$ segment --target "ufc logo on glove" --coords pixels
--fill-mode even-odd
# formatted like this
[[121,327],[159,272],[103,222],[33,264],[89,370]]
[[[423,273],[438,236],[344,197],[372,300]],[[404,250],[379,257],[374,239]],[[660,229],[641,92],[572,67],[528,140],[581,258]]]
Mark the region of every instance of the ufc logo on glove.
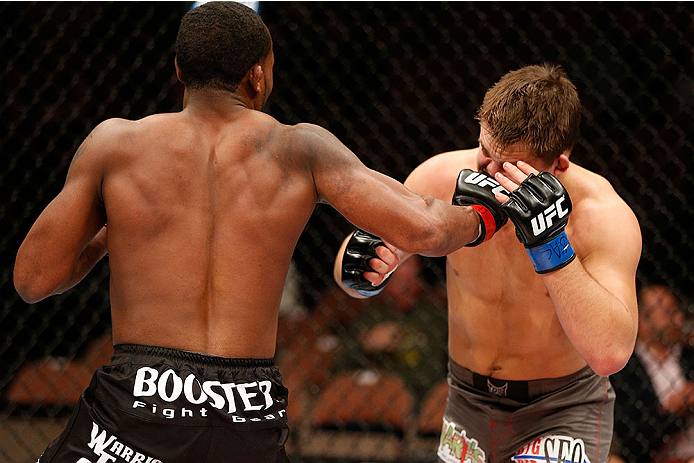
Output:
[[520,185],[517,189],[509,194],[509,200],[500,207],[506,212],[516,227],[516,234],[520,242],[524,245],[537,273],[544,274],[564,267],[574,260],[575,253],[564,230],[567,224],[572,207],[571,201],[567,191],[558,179],[550,173],[541,171],[538,175],[530,174]]
[[475,185],[482,188],[488,187],[492,187],[492,194],[500,193],[509,194],[496,180],[485,174],[478,172],[470,171],[470,174],[465,177],[464,180],[465,183]]
[[567,197],[562,197],[553,204],[531,220],[532,230],[534,236],[537,236],[549,227],[553,226],[553,218],[556,217],[560,219],[569,214],[570,209],[562,209],[561,205]]

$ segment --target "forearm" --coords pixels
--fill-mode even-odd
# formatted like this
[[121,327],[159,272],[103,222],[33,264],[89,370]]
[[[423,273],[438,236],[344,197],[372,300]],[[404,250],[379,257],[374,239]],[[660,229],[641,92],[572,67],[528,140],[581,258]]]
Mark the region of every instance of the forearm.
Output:
[[566,334],[579,353],[597,374],[606,376],[621,370],[628,360],[632,352],[636,337],[637,321],[625,304],[607,290],[588,274],[579,260],[575,259],[572,263],[563,268],[542,276],[551,298],[558,318]]
[[413,237],[414,242],[400,244],[392,243],[397,247],[405,252],[418,254],[431,257],[438,257],[447,255],[459,249],[475,240],[479,234],[480,221],[479,216],[471,207],[463,206],[452,206],[431,197],[423,197],[428,209],[426,212],[432,217],[428,234],[425,238]]
[[[433,257],[445,256],[452,253],[476,240],[480,234],[481,226],[481,221],[480,216],[472,207],[466,206],[454,206],[451,213],[459,216],[452,220],[448,220],[446,224],[446,231],[445,235],[448,239],[440,249],[436,253],[424,254]],[[447,207],[446,203],[441,202]]]
[[470,243],[479,236],[479,215],[470,207],[453,206],[450,202],[443,201],[432,196],[414,193],[395,180],[375,171],[369,171],[360,178],[352,180],[349,185],[342,185],[338,198],[330,198],[331,204],[356,226],[383,239],[397,248],[410,253],[432,256],[441,256],[449,254]]
[[107,254],[107,228],[105,224],[97,234],[83,250],[80,255],[75,264],[72,272],[66,280],[53,291],[51,295],[59,294],[73,287],[83,279],[96,264],[100,260]]

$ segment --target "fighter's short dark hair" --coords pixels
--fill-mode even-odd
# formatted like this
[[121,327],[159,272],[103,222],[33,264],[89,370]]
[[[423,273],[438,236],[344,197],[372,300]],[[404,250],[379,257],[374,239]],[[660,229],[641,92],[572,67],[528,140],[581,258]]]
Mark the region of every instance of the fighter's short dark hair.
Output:
[[504,149],[517,143],[522,143],[535,155],[543,159],[547,164],[551,164],[564,152],[572,149],[578,134],[581,117],[581,103],[575,86],[568,78],[561,66],[546,63],[542,65],[532,65],[507,73],[487,92],[477,116],[481,123],[490,134],[496,149]]
[[269,54],[271,49],[271,37],[260,16],[250,8],[237,2],[226,1],[205,3],[187,12],[182,19],[175,45],[176,59],[185,85],[189,88],[219,88],[230,91],[236,91],[240,82],[252,66],[259,62]]

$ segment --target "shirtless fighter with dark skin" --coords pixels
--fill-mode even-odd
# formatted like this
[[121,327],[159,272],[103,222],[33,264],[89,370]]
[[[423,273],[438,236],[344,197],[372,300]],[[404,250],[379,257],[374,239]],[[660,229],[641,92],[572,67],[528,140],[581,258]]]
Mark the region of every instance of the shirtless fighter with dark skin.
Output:
[[[140,120],[109,119],[96,127],[79,148],[70,166],[64,188],[39,216],[16,254],[14,285],[24,301],[35,302],[74,287],[108,252],[113,336],[116,351],[110,365],[98,369],[75,410],[70,426],[46,449],[41,462],[131,461],[174,462],[238,462],[285,461],[287,391],[272,360],[275,351],[279,303],[294,247],[317,202],[330,204],[357,226],[383,236],[401,249],[426,255],[446,255],[475,238],[480,222],[473,209],[413,193],[400,183],[368,168],[327,130],[311,124],[285,125],[260,111],[272,91],[274,58],[270,33],[255,12],[235,2],[209,2],[186,13],[176,42],[176,72],[186,88],[182,112],[153,115]],[[105,446],[111,437],[119,445]]]

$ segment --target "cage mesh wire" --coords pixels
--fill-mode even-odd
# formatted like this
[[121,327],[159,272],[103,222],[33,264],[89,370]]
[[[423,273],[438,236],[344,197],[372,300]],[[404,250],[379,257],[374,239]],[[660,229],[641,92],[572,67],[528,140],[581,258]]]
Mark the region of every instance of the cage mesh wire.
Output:
[[[691,3],[308,3],[261,3],[261,13],[273,36],[276,59],[274,92],[264,110],[284,123],[312,122],[328,128],[369,166],[402,181],[415,166],[436,153],[475,146],[479,130],[474,116],[486,90],[508,70],[543,62],[561,63],[578,88],[583,104],[583,122],[572,160],[606,177],[635,211],[643,232],[643,251],[638,283],[663,282],[673,289],[689,313],[693,284],[690,268],[694,251],[689,235],[693,215],[687,191],[692,191],[692,136],[694,99],[693,22]],[[33,461],[59,430],[90,373],[109,356],[108,263],[101,262],[76,289],[36,304],[24,304],[12,286],[12,267],[16,250],[36,217],[61,188],[73,152],[93,127],[108,117],[137,119],[152,113],[180,110],[183,90],[175,77],[173,45],[179,21],[190,3],[12,3],[0,3],[2,68],[0,82],[6,96],[0,103],[1,141],[6,166],[0,173],[0,217],[2,258],[0,324],[0,388],[3,410],[0,437],[0,461]],[[296,248],[280,324],[278,359],[292,393],[290,447],[295,459],[357,456],[386,459],[430,458],[439,431],[424,422],[440,413],[433,391],[445,375],[445,302],[439,294],[444,279],[441,260],[423,260],[421,272],[426,295],[420,302],[419,321],[389,312],[395,302],[384,295],[370,320],[361,305],[336,291],[330,275],[334,254],[351,225],[328,206],[318,206]],[[376,329],[398,332],[400,351],[375,357],[362,351],[360,334]],[[361,398],[382,422],[356,413],[360,400],[345,400],[344,376],[364,386]],[[649,439],[638,420],[626,429],[627,438]],[[416,331],[421,325],[435,326],[442,320],[442,330]],[[627,384],[627,395],[637,396],[640,384]],[[398,323],[411,331],[391,328]]]

